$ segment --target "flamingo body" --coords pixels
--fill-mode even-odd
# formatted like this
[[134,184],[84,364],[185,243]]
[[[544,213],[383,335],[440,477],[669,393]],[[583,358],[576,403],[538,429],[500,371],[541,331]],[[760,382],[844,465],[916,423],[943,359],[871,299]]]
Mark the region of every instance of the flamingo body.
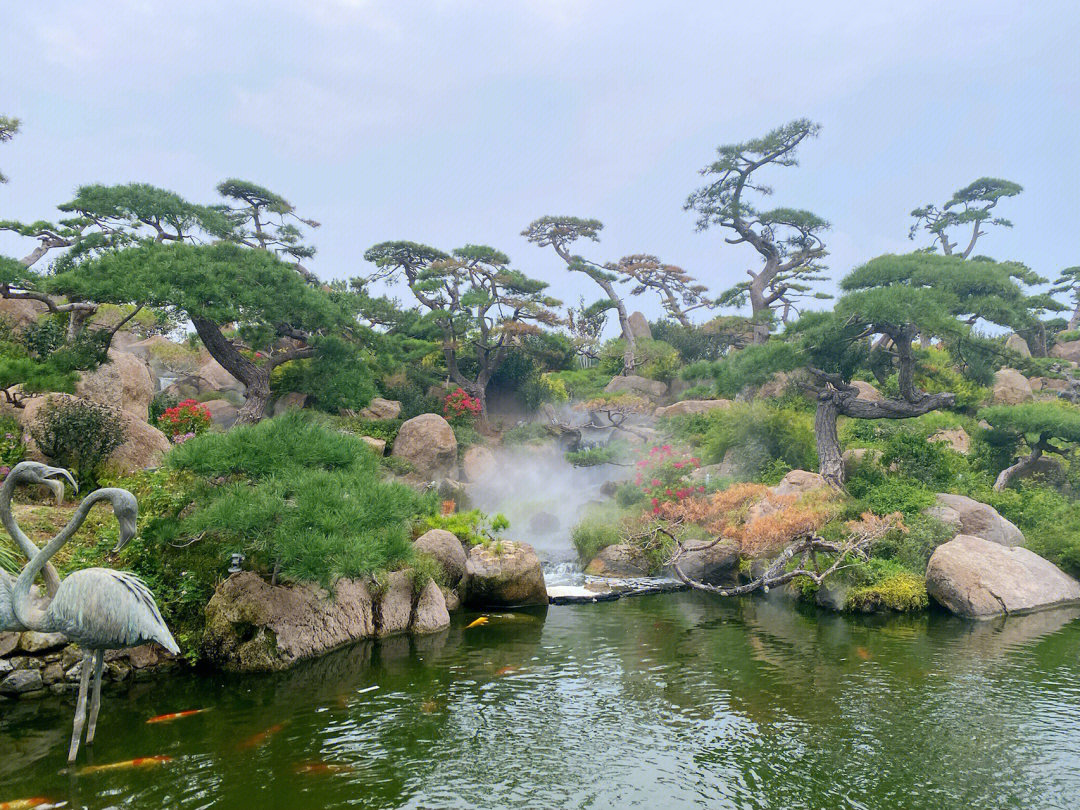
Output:
[[149,589],[144,582],[131,573],[102,568],[89,568],[74,572],[62,581],[56,594],[46,609],[43,624],[46,632],[60,633],[85,650],[123,649],[154,641],[173,654],[179,654],[179,648],[164,621]]

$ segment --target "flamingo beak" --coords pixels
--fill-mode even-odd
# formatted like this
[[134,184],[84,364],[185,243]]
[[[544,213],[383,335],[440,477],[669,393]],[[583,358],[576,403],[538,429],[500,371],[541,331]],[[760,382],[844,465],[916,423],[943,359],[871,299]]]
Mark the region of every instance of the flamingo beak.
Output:
[[119,532],[118,541],[113,550],[114,553],[118,552],[124,548],[137,533],[137,528],[138,510],[137,503],[132,496],[129,508],[115,510],[119,526]]
[[45,467],[43,474],[45,478],[63,477],[70,483],[75,493],[78,494],[78,485],[72,475],[67,469],[54,467]]

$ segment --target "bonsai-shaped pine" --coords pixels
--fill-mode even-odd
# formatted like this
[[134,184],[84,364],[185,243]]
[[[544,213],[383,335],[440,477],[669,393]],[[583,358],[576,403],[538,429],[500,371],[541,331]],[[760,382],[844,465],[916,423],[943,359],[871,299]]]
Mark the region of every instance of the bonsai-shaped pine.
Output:
[[380,280],[402,280],[441,331],[443,355],[450,380],[480,402],[482,421],[487,419],[486,387],[513,347],[524,335],[540,333],[540,326],[554,326],[560,321],[553,309],[561,303],[544,292],[548,285],[511,268],[508,255],[488,246],[467,245],[448,254],[428,246],[405,241],[379,243],[365,251],[365,258],[378,268],[361,286]]
[[[309,284],[295,269],[271,252],[226,242],[209,245],[175,242],[149,242],[119,251],[111,251],[52,278],[52,292],[75,295],[98,302],[129,303],[177,310],[190,320],[207,350],[228,372],[246,385],[246,400],[237,422],[254,423],[264,416],[270,397],[270,376],[274,369],[289,361],[315,356],[319,339],[333,329],[345,336],[351,326],[344,305],[325,291]],[[236,337],[226,335],[225,328],[235,323]]]
[[1050,294],[1061,294],[1068,293],[1073,303],[1073,311],[1068,322],[1067,329],[1071,331],[1077,329],[1080,324],[1080,266],[1072,266],[1061,271],[1058,277],[1054,282]]
[[[939,245],[944,255],[957,255],[964,260],[970,258],[978,239],[985,234],[983,226],[987,224],[1011,229],[1012,223],[1007,219],[993,216],[993,210],[1002,199],[1016,196],[1024,190],[1019,184],[998,178],[982,177],[959,190],[943,205],[928,204],[911,212],[915,220],[910,229],[909,238],[914,240],[923,229],[933,237],[929,249],[932,253]],[[948,230],[967,228],[972,229],[965,248],[958,253],[953,253],[959,244],[949,238]]]
[[664,264],[655,255],[639,254],[622,258],[615,266],[616,272],[624,275],[636,285],[631,291],[631,295],[639,295],[650,289],[660,296],[662,306],[668,314],[686,328],[693,327],[688,314],[696,310],[717,307],[717,302],[707,297],[708,287],[698,283],[683,269],[674,265]]
[[581,272],[593,280],[603,291],[611,308],[615,309],[618,315],[622,337],[625,342],[623,374],[628,375],[632,374],[636,364],[636,342],[625,303],[615,288],[619,276],[614,265],[602,265],[571,253],[570,246],[579,239],[586,239],[596,242],[600,241],[598,235],[603,226],[598,220],[564,216],[545,216],[532,222],[521,234],[540,247],[551,246],[572,272]]
[[[9,141],[18,133],[21,123],[19,119],[12,117],[0,115],[0,144]],[[0,184],[8,182],[8,178],[0,171]]]
[[[905,419],[955,405],[955,393],[947,391],[926,392],[918,384],[926,354],[913,344],[918,335],[935,335],[964,374],[983,378],[990,372],[996,344],[976,331],[976,324],[991,323],[1016,329],[1030,324],[1033,307],[1043,303],[1040,296],[1028,297],[1016,279],[1024,269],[1010,263],[964,261],[961,257],[922,253],[881,256],[852,271],[841,283],[842,295],[832,313],[809,312],[780,336],[763,345],[750,346],[717,363],[692,366],[693,373],[711,372],[722,395],[734,395],[746,384],[759,384],[778,371],[803,370],[801,386],[817,399],[814,427],[820,474],[831,484],[840,488],[843,480],[842,452],[836,432],[839,415],[860,419]],[[851,380],[859,372],[876,374],[877,379],[895,383],[897,395],[877,401],[862,398]]]
[[1080,444],[1080,408],[1068,403],[1051,401],[991,406],[980,410],[978,416],[990,424],[985,436],[990,444],[1019,456],[1018,460],[1001,471],[993,485],[996,491],[1006,490],[1012,480],[1033,468],[1045,453],[1066,454]]
[[700,232],[716,225],[732,233],[724,240],[730,244],[748,243],[761,257],[763,264],[756,270],[747,270],[750,280],[737,285],[722,294],[718,300],[721,305],[741,305],[749,299],[755,324],[754,343],[763,343],[768,337],[777,308],[785,319],[790,315],[795,298],[809,292],[811,283],[823,280],[821,260],[828,255],[821,234],[830,227],[828,222],[807,210],[790,208],[759,209],[748,197],[752,194],[770,196],[773,190],[761,180],[760,171],[770,166],[789,167],[797,165],[797,148],[806,139],[818,135],[821,126],[806,119],[799,119],[773,130],[761,138],[718,147],[716,160],[700,171],[710,182],[690,195],[684,207],[698,214],[697,228]]

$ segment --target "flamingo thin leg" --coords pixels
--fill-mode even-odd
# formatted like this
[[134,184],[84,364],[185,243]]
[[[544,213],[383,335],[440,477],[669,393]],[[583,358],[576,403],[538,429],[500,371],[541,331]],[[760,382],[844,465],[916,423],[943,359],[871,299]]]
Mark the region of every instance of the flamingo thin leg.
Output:
[[71,741],[69,749],[68,760],[69,764],[74,762],[77,756],[81,740],[82,732],[86,717],[86,702],[91,673],[91,668],[94,654],[90,651],[85,651],[83,657],[79,691]]
[[90,707],[89,721],[87,730],[86,741],[86,745],[92,745],[94,741],[96,727],[100,705],[100,697],[103,669],[103,660],[104,650],[98,650],[94,655],[94,681]]

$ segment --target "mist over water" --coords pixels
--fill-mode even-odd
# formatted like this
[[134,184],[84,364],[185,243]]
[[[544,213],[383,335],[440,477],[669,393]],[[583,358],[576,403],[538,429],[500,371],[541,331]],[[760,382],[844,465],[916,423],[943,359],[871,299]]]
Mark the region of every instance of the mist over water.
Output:
[[533,544],[549,576],[558,570],[576,569],[576,554],[570,539],[570,532],[590,505],[600,505],[606,500],[600,489],[606,482],[623,480],[631,476],[630,468],[607,464],[590,467],[574,467],[565,460],[563,452],[553,442],[540,445],[497,446],[490,448],[495,458],[493,470],[486,478],[470,485],[469,494],[474,506],[489,514],[503,513],[511,523],[506,537]]

